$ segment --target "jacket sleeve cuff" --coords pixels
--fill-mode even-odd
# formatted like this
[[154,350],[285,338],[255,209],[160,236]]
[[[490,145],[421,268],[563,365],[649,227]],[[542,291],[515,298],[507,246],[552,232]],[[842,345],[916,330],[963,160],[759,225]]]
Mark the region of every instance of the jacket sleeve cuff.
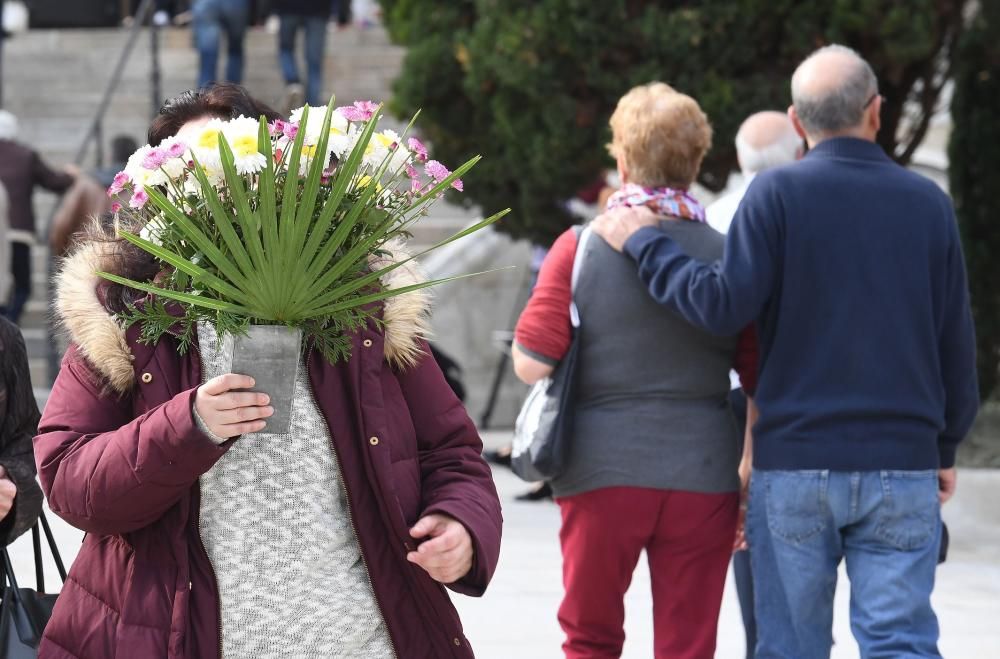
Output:
[[939,444],[939,469],[948,469],[954,467],[956,460],[957,446],[952,444]]
[[459,594],[474,597],[479,597],[483,595],[490,580],[490,571],[487,566],[488,558],[481,538],[476,534],[471,526],[462,519],[467,512],[444,503],[432,506],[424,511],[421,515],[441,514],[452,518],[463,524],[470,536],[473,547],[473,559],[472,566],[466,575],[454,583],[446,584],[447,588]]
[[191,412],[197,427],[205,435],[213,442],[217,445],[221,445],[228,440],[213,433],[198,412],[196,406],[192,404]]

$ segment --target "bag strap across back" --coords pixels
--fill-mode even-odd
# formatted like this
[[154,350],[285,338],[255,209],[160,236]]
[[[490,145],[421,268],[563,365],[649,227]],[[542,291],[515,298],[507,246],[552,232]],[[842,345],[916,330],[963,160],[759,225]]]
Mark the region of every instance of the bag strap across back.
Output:
[[592,234],[592,231],[589,226],[584,226],[577,236],[577,244],[573,264],[571,279],[571,291],[570,318],[572,327],[576,329],[580,327],[580,318],[575,299],[575,294],[586,247],[589,240]]

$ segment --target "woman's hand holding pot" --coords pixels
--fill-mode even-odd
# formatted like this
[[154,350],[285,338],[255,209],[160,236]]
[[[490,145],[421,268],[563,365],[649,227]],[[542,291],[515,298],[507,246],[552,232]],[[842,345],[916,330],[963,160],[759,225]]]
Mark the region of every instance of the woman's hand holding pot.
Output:
[[195,402],[195,409],[199,417],[213,434],[224,439],[230,439],[239,435],[263,430],[266,426],[265,420],[275,412],[269,405],[269,397],[265,394],[246,391],[238,391],[252,388],[256,382],[248,376],[233,374],[226,374],[208,381],[198,389]]

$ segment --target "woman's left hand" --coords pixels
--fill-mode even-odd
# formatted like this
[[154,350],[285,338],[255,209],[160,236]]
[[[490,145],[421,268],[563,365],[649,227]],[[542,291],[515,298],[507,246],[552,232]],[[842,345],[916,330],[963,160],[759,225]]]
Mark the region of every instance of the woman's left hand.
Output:
[[15,498],[17,494],[17,488],[12,479],[10,479],[5,468],[0,464],[0,520],[5,519],[13,507]]
[[410,536],[416,539],[427,538],[418,548],[407,555],[408,560],[424,569],[433,579],[443,584],[454,583],[466,575],[472,568],[474,551],[471,537],[465,526],[453,518],[442,514],[431,514],[421,518],[410,531]]

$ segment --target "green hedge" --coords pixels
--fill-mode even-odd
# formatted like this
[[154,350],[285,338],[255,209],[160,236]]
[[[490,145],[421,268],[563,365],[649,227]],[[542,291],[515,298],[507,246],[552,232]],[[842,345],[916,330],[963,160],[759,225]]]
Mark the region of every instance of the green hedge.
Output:
[[[609,138],[607,121],[619,97],[636,84],[660,79],[695,97],[712,120],[716,143],[704,164],[700,182],[713,190],[721,189],[736,163],[732,140],[740,122],[753,111],[788,107],[790,74],[805,55],[824,43],[843,42],[860,50],[876,68],[887,103],[883,118],[885,146],[906,160],[922,136],[923,114],[918,113],[917,130],[898,145],[892,137],[902,115],[903,99],[935,74],[934,59],[951,44],[964,0],[839,0],[835,2],[801,2],[797,0],[709,0],[675,3],[646,0],[382,0],[390,36],[408,49],[401,75],[395,86],[394,110],[404,117],[422,107],[419,125],[444,162],[459,162],[479,152],[487,157],[468,178],[466,202],[479,204],[487,214],[511,205],[515,212],[499,227],[513,235],[547,244],[569,223],[559,204],[613,163],[603,149]],[[930,84],[917,105],[931,109],[937,101],[937,86]]]
[[983,2],[981,12],[963,37],[955,59],[954,76],[955,89],[951,107],[953,130],[949,147],[950,185],[962,233],[977,333],[978,369],[981,395],[984,399],[997,389],[1000,364],[1000,195],[1000,84],[1000,2]]

